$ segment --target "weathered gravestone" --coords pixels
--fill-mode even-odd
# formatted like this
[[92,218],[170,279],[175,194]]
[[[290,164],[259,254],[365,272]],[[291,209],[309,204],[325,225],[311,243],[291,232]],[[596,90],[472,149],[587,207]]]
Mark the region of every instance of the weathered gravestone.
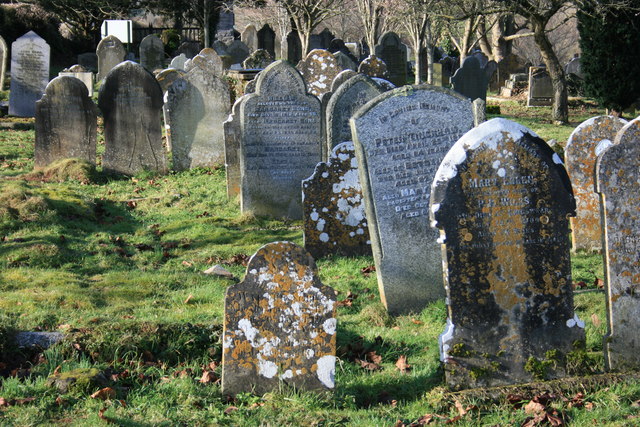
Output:
[[478,98],[486,101],[486,96],[488,79],[484,70],[480,66],[479,60],[474,56],[468,56],[464,61],[461,68],[459,68],[451,78],[452,86],[455,91],[471,99],[472,101]]
[[577,127],[570,136],[566,145],[565,152],[566,167],[571,180],[576,201],[576,216],[571,218],[572,242],[574,250],[600,250],[602,246],[602,237],[600,207],[599,199],[594,190],[595,181],[594,174],[596,159],[599,153],[612,143],[617,133],[627,122],[622,119],[610,116],[598,116],[587,120]]
[[504,119],[493,119],[470,131],[457,142],[444,159],[434,178],[430,207],[432,224],[440,230],[449,316],[446,328],[440,339],[440,349],[448,385],[455,389],[504,385],[566,376],[565,364],[576,343],[584,340],[584,324],[573,310],[568,217],[576,212],[570,181],[559,157],[545,142],[524,126]]
[[276,40],[276,35],[274,30],[266,23],[257,33],[258,49],[263,49],[267,51],[272,57],[276,56],[275,48]]
[[185,41],[178,47],[177,54],[183,54],[189,59],[193,58],[199,53],[201,49],[201,44],[197,41]]
[[320,38],[320,42],[322,47],[322,49],[326,49],[328,50],[330,46],[332,41],[335,39],[335,35],[326,27],[318,34]]
[[171,130],[171,144],[173,156],[173,170],[180,171],[200,167],[210,167],[224,163],[224,147],[223,122],[227,119],[230,108],[230,99],[229,86],[226,81],[209,70],[196,66],[174,81],[167,91],[166,101],[167,113],[166,117]]
[[203,69],[217,76],[222,77],[224,70],[224,65],[222,59],[213,48],[205,48],[197,55],[185,63],[185,71],[187,72],[196,67]]
[[480,98],[476,98],[473,102],[474,120],[474,125],[477,126],[486,121],[486,102]]
[[339,69],[342,70],[347,70],[347,69],[356,71],[357,65],[355,61],[354,61],[348,56],[340,51],[333,54]]
[[318,391],[334,389],[336,341],[336,291],[320,282],[314,260],[305,250],[290,242],[275,242],[263,246],[251,257],[244,280],[228,288],[225,299],[225,313],[223,337],[222,374],[222,394],[227,395],[248,392],[259,394],[278,390],[281,384],[291,385],[300,390]]
[[316,97],[307,93],[305,83],[299,72],[284,61],[276,61],[258,75],[256,92],[247,96],[246,100],[241,104],[241,130],[242,134],[241,155],[241,207],[242,211],[260,215],[298,219],[302,218],[300,182],[312,173],[317,163],[321,162],[322,131],[320,102]]
[[318,97],[324,93],[330,91],[331,83],[341,70],[338,65],[333,54],[327,50],[319,49],[314,49],[307,55],[305,59],[299,62],[296,67],[302,75],[306,83],[308,92]]
[[93,73],[87,70],[83,67],[81,65],[77,64],[62,71],[58,73],[58,76],[74,77],[80,80],[84,83],[87,88],[89,97],[93,97]]
[[375,77],[380,78],[388,79],[389,75],[386,64],[383,60],[379,58],[374,55],[369,55],[359,64],[358,68],[358,72],[366,75],[373,78]]
[[42,96],[49,81],[50,48],[48,44],[34,32],[30,31],[12,43],[11,64],[11,74],[9,108],[9,114],[24,117],[33,117],[35,113],[35,104]]
[[431,182],[438,166],[450,147],[465,133],[473,127],[472,104],[468,99],[448,89],[423,85],[395,89],[378,96],[363,107],[351,118],[351,126],[358,159],[360,179],[366,201],[365,205],[381,297],[390,313],[399,314],[420,311],[429,303],[445,295],[442,285],[442,264],[440,247],[437,243],[437,232],[429,228],[428,205]]
[[640,263],[638,255],[640,251],[640,191],[638,177],[638,171],[640,167],[640,120],[635,119],[623,127],[616,136],[615,142],[598,157],[596,164],[596,191],[600,194],[603,216],[602,220],[604,251],[605,279],[607,298],[607,321],[609,329],[604,341],[606,367],[611,370],[621,370],[636,369],[640,368],[640,341],[637,334],[640,329],[640,311],[638,286],[640,282]]
[[257,31],[254,25],[250,24],[249,23],[241,33],[241,40],[249,49],[251,53],[258,49]]
[[170,68],[181,70],[184,70],[186,62],[188,59],[184,53],[181,53],[181,54],[173,58],[170,63]]
[[581,57],[577,56],[573,58],[565,65],[565,73],[568,77],[571,74],[581,79],[585,78],[584,77],[581,67]]
[[288,34],[286,40],[287,50],[287,54],[285,58],[292,64],[297,64],[302,58],[302,48],[300,39],[297,31],[293,31]]
[[167,169],[165,152],[162,145],[161,114],[163,103],[162,91],[154,76],[140,65],[130,61],[126,61],[113,68],[105,78],[99,92],[98,105],[104,117],[105,152],[103,158],[103,169],[108,172],[134,175],[145,170],[164,173]]
[[165,57],[164,46],[161,39],[154,35],[150,34],[143,38],[140,44],[139,48],[140,64],[148,70],[152,72],[155,70],[164,68],[164,59]]
[[225,160],[227,195],[230,198],[240,195],[241,174],[240,167],[240,160],[239,151],[242,138],[240,120],[240,106],[247,95],[237,98],[233,106],[231,113],[227,119],[223,124],[224,136]]
[[113,34],[102,39],[98,45],[96,51],[98,58],[98,73],[97,80],[99,81],[103,80],[110,71],[112,69],[117,65],[124,61],[126,51],[120,40]]
[[163,70],[156,75],[156,79],[161,87],[163,93],[165,93],[175,80],[185,75],[185,72],[182,70],[174,68],[170,68]]
[[4,39],[0,35],[0,90],[4,90],[4,84],[6,72],[8,55],[8,47]]
[[347,81],[351,78],[360,74],[350,69],[345,69],[336,76],[331,84],[331,93],[335,93],[338,88]]
[[73,77],[63,76],[54,79],[47,85],[44,96],[36,103],[36,121],[34,154],[36,167],[44,167],[58,160],[69,158],[79,158],[95,164],[96,154],[97,108],[88,95],[86,87],[83,82]]
[[478,60],[480,67],[481,68],[485,68],[489,61],[489,60],[486,54],[485,54],[481,51],[474,51],[470,56],[474,57]]
[[397,86],[407,85],[407,46],[402,43],[398,35],[393,32],[386,32],[380,39],[375,47],[375,55],[386,63],[388,74],[388,80]]
[[553,92],[552,81],[545,67],[529,67],[529,90],[527,102],[527,107],[546,106],[552,105]]
[[370,78],[377,84],[382,91],[388,91],[396,88],[396,86],[392,83],[385,79],[376,77],[375,77]]
[[337,145],[331,152],[328,162],[322,162],[317,165],[313,175],[302,182],[304,218],[304,246],[314,258],[335,254],[350,256],[371,254],[371,249],[360,182],[358,175],[358,166],[353,143],[349,141]]
[[244,60],[243,65],[243,69],[263,69],[273,62],[274,62],[274,58],[265,50],[261,49],[257,49],[246,59]]
[[372,99],[384,92],[379,86],[366,76],[360,74],[353,77],[341,85],[332,95],[328,103],[326,111],[326,120],[327,144],[326,151],[329,153],[339,143],[352,140],[351,130],[349,120],[356,111]]
[[246,44],[239,40],[235,40],[227,46],[227,52],[230,57],[231,55],[231,63],[234,64],[242,63],[246,59],[247,59],[252,52]]

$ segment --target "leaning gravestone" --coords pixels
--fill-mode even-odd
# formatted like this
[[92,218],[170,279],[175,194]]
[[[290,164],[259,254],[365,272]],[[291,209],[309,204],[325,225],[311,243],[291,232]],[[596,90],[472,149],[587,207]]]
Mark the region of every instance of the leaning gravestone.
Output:
[[381,59],[373,55],[369,55],[359,64],[358,68],[358,72],[366,75],[373,78],[379,78],[388,79],[389,75],[386,63]]
[[265,50],[261,49],[257,49],[246,59],[244,60],[243,65],[243,69],[263,69],[273,62],[274,62],[274,58]]
[[42,96],[49,80],[50,48],[48,44],[34,32],[30,31],[12,43],[10,95],[9,104],[9,114],[22,117],[33,117],[35,113],[35,104]]
[[172,68],[180,70],[184,70],[185,66],[185,64],[188,59],[184,53],[181,53],[181,54],[173,58],[170,63],[170,68]]
[[315,391],[330,390],[334,388],[336,343],[336,295],[334,290],[320,282],[314,260],[305,250],[290,242],[275,242],[263,246],[251,257],[244,280],[228,288],[225,297],[225,313],[223,337],[222,376],[222,394],[233,395],[243,392],[261,394],[278,390],[282,384],[294,386],[298,390]]
[[102,39],[98,45],[96,51],[98,58],[98,73],[97,80],[100,81],[104,79],[111,69],[125,60],[126,51],[123,45],[119,39],[113,35],[111,35]]
[[453,146],[439,167],[433,182],[430,206],[432,224],[440,230],[449,316],[445,331],[440,337],[440,349],[448,385],[455,389],[498,386],[566,376],[567,356],[585,342],[584,324],[574,311],[572,286],[568,216],[575,214],[575,205],[568,176],[558,155],[540,138],[524,126],[504,119],[493,119],[470,131]]
[[597,155],[612,144],[618,131],[626,124],[626,120],[610,116],[598,116],[587,120],[578,126],[568,139],[565,150],[566,167],[572,183],[577,206],[576,216],[571,218],[572,241],[574,250],[600,250],[602,246],[602,237],[600,207],[599,199],[594,190],[595,182],[594,173]]
[[338,254],[346,256],[371,255],[371,249],[362,193],[358,173],[358,167],[353,143],[349,141],[337,145],[331,152],[328,162],[322,162],[317,165],[312,176],[302,182],[304,218],[304,246],[315,259],[332,254]]
[[452,86],[455,91],[473,100],[478,99],[486,100],[486,96],[488,80],[484,69],[480,67],[480,63],[476,56],[468,56],[464,61],[462,65],[451,78]]
[[150,171],[167,172],[166,158],[162,143],[161,114],[163,103],[162,91],[154,76],[140,65],[130,61],[126,61],[113,68],[105,78],[99,92],[98,105],[104,117],[105,152],[103,158],[103,167],[106,172],[134,175],[145,170]]
[[142,39],[139,48],[140,64],[148,70],[152,72],[155,70],[164,68],[164,56],[165,58],[164,46],[161,39],[156,36],[151,34]]
[[299,62],[296,67],[302,75],[307,85],[308,92],[318,97],[322,94],[330,90],[332,82],[342,69],[340,69],[333,54],[327,50],[321,49],[314,49],[307,55],[305,59]]
[[389,75],[388,80],[397,86],[401,86],[407,84],[407,46],[402,43],[398,35],[393,32],[386,32],[380,39],[378,43],[375,47],[375,55],[379,58],[383,60],[386,65]]
[[451,146],[464,134],[473,127],[472,101],[450,90],[426,85],[420,85],[394,89],[375,98],[359,110],[350,120],[359,166],[360,180],[365,198],[366,214],[368,220],[381,297],[390,314],[401,314],[423,310],[427,303],[443,297],[441,253],[436,231],[430,229],[427,210],[432,179],[439,164]]
[[640,191],[638,177],[638,171],[640,167],[640,120],[636,119],[624,126],[617,135],[614,143],[599,156],[596,162],[596,189],[601,199],[604,249],[605,281],[607,292],[607,314],[609,329],[604,341],[606,367],[611,370],[637,370],[640,366],[640,342],[637,337],[640,326],[640,313],[638,285],[640,281],[640,263],[638,257],[640,250],[640,217],[638,207],[640,203]]
[[545,67],[529,67],[529,90],[527,102],[527,107],[546,106],[552,105],[553,91],[552,81]]
[[258,75],[256,92],[247,96],[241,107],[241,130],[242,134],[241,155],[241,211],[261,215],[302,219],[302,210],[300,192],[300,182],[312,173],[317,163],[321,161],[322,130],[320,102],[316,97],[307,93],[305,83],[299,72],[284,61],[276,61]]
[[223,122],[227,119],[230,108],[229,86],[227,82],[210,71],[196,66],[192,68],[183,76],[175,80],[172,85],[168,88],[166,97],[167,115],[167,120],[171,130],[171,144],[173,156],[173,170],[180,171],[200,167],[210,167],[224,163],[224,147]]
[[36,103],[36,122],[34,155],[36,167],[44,167],[58,160],[69,158],[79,158],[95,164],[96,156],[97,109],[90,97],[84,83],[73,77],[63,76],[54,79],[47,85],[44,96]]
[[4,84],[6,72],[8,55],[8,47],[4,39],[0,35],[0,91],[4,89]]
[[244,95],[236,100],[232,108],[232,112],[223,124],[224,134],[225,162],[226,176],[227,196],[230,198],[240,195],[240,185],[241,181],[240,160],[239,151],[242,138],[240,122],[240,105],[246,97]]

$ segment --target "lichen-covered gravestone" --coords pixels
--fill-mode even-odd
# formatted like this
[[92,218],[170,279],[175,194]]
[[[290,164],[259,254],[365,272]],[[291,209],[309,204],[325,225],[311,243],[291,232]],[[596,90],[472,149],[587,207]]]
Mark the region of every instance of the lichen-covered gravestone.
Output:
[[387,79],[389,78],[389,74],[386,63],[382,59],[377,57],[374,55],[369,55],[359,64],[358,68],[358,72],[366,75],[372,78],[380,78]]
[[228,288],[225,299],[225,314],[223,338],[222,375],[222,394],[233,395],[243,392],[261,394],[278,389],[282,383],[293,386],[300,390],[322,391],[334,389],[336,341],[335,291],[320,282],[314,260],[305,250],[290,242],[275,242],[263,246],[250,259],[244,281]]
[[573,131],[566,144],[565,153],[566,168],[572,182],[577,209],[576,216],[571,218],[572,242],[574,250],[600,250],[602,245],[602,231],[600,221],[600,206],[598,197],[594,190],[595,181],[594,174],[596,159],[599,153],[612,144],[618,131],[628,122],[624,119],[608,116],[598,116],[587,120],[581,124]]
[[103,167],[106,172],[134,175],[145,170],[164,173],[167,169],[166,155],[162,145],[161,116],[163,101],[162,91],[154,76],[140,65],[130,61],[126,61],[113,68],[105,78],[99,92],[98,105],[104,117],[105,150],[103,158]]
[[4,89],[4,84],[7,65],[8,53],[8,47],[4,38],[0,35],[0,91]]
[[185,64],[188,59],[184,53],[181,53],[181,54],[173,58],[170,63],[170,68],[171,68],[184,71],[185,65]]
[[375,55],[379,58],[383,60],[386,65],[389,75],[387,79],[397,86],[407,85],[407,46],[402,43],[399,36],[393,32],[387,32],[381,36],[378,43],[375,47]]
[[476,56],[468,56],[464,61],[461,68],[457,69],[451,80],[453,89],[457,92],[473,100],[478,99],[486,100],[486,96],[488,81],[485,71],[481,66],[480,62]]
[[188,72],[194,67],[198,67],[220,77],[224,74],[224,65],[222,59],[213,48],[205,48],[197,55],[185,62],[185,71]]
[[154,35],[150,34],[143,38],[140,44],[139,48],[140,64],[148,70],[152,72],[155,70],[164,68],[164,61],[165,55],[164,50],[164,46],[161,39]]
[[431,182],[438,166],[451,146],[473,126],[472,104],[468,99],[448,89],[422,85],[394,89],[375,98],[359,110],[350,121],[358,159],[360,179],[366,201],[365,205],[381,297],[389,312],[395,315],[420,311],[430,302],[443,297],[441,252],[437,239],[437,232],[429,227],[428,206]]
[[115,35],[109,35],[100,41],[97,47],[96,52],[98,59],[98,73],[97,80],[99,81],[103,80],[110,71],[117,65],[124,61],[126,51],[120,40]]
[[251,214],[302,219],[302,212],[300,182],[311,175],[317,163],[321,161],[322,138],[321,109],[319,100],[314,96],[307,93],[305,83],[299,72],[284,61],[276,61],[259,74],[255,93],[250,94],[241,105],[241,129],[242,137],[240,162],[242,179],[241,190],[241,210]]
[[10,96],[9,103],[9,114],[22,117],[33,117],[35,113],[35,104],[42,96],[49,81],[50,49],[49,45],[33,31],[30,31],[12,43]]
[[318,97],[324,93],[330,91],[331,85],[334,79],[342,70],[338,65],[335,58],[331,52],[323,49],[313,49],[303,60],[298,63],[296,67],[302,75],[307,86],[308,92]]
[[239,149],[242,138],[241,134],[240,117],[240,105],[246,97],[244,95],[236,100],[232,108],[232,112],[223,124],[224,134],[225,160],[227,195],[230,199],[240,194],[240,187],[241,179]]
[[318,164],[312,176],[302,182],[304,217],[304,246],[314,258],[335,254],[350,256],[371,254],[371,249],[360,182],[358,175],[358,164],[353,143],[349,141],[337,145],[331,152],[328,162],[322,162]]
[[62,76],[54,79],[47,85],[44,96],[36,104],[36,122],[34,154],[36,167],[44,167],[58,160],[69,158],[79,158],[95,164],[96,154],[97,109],[93,101],[89,98],[87,88],[83,82],[73,77]]
[[596,191],[600,194],[603,217],[602,222],[604,249],[605,280],[607,297],[607,315],[609,329],[604,341],[606,367],[611,370],[640,369],[640,342],[639,338],[640,324],[640,262],[638,254],[640,253],[640,183],[638,179],[638,171],[640,167],[640,119],[635,119],[623,127],[616,136],[613,144],[598,157],[596,164]]
[[274,61],[273,57],[264,49],[257,49],[247,58],[243,61],[243,69],[263,69],[265,68]]
[[574,311],[571,271],[568,217],[575,213],[575,205],[568,176],[558,155],[540,138],[524,126],[504,119],[493,119],[470,131],[455,144],[444,159],[434,178],[430,207],[432,224],[440,230],[449,316],[446,328],[440,339],[440,349],[448,385],[455,389],[504,385],[565,376],[567,356],[584,342],[584,324]]

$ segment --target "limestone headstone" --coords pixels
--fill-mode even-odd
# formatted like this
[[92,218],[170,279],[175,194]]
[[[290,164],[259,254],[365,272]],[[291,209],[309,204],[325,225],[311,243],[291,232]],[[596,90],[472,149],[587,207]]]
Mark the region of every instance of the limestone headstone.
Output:
[[305,59],[299,62],[296,67],[302,75],[307,85],[308,92],[316,96],[319,96],[324,93],[330,91],[331,85],[334,79],[342,69],[340,69],[333,54],[327,50],[319,49],[314,49],[307,55]]
[[186,61],[185,66],[185,71],[188,72],[195,67],[200,68],[217,76],[222,76],[224,72],[224,66],[223,61],[221,58],[213,48],[205,48],[197,55],[190,60]]
[[87,70],[91,71],[95,73],[98,72],[98,55],[94,52],[86,52],[88,53],[78,54],[77,59],[78,64],[85,68]]
[[273,62],[274,62],[274,58],[265,50],[261,49],[256,49],[243,63],[243,69],[263,69]]
[[8,47],[5,40],[0,35],[0,91],[4,89],[4,84],[6,72],[8,56]]
[[85,70],[83,66],[77,65],[72,66],[58,73],[58,76],[74,77],[80,80],[84,83],[87,88],[89,97],[92,97],[93,95],[94,76],[92,72]]
[[640,365],[640,342],[637,337],[640,326],[640,314],[638,286],[640,282],[640,262],[638,256],[640,249],[640,217],[638,209],[640,205],[640,191],[638,177],[638,172],[640,165],[640,121],[636,119],[624,126],[616,136],[614,143],[599,156],[596,163],[596,191],[600,194],[603,217],[603,230],[605,277],[608,332],[604,339],[605,361],[607,368],[611,370],[636,370]]
[[402,43],[398,35],[393,32],[386,32],[380,39],[375,48],[375,55],[385,62],[389,74],[388,78],[394,85],[399,86],[407,84],[407,46]]
[[104,79],[111,69],[125,60],[126,51],[120,40],[113,34],[102,39],[98,45],[96,51],[98,58],[98,73],[97,80],[100,81]]
[[440,230],[448,311],[447,327],[439,340],[447,384],[454,389],[498,386],[566,376],[567,355],[580,347],[573,343],[585,341],[584,324],[574,311],[572,286],[568,216],[575,214],[575,205],[568,176],[559,157],[543,140],[522,125],[503,119],[493,119],[468,132],[450,150],[439,167],[433,182],[430,206],[432,224]]
[[527,107],[544,106],[548,106],[552,105],[553,89],[551,79],[545,67],[529,67],[529,90],[527,102]]
[[73,77],[64,76],[53,79],[47,86],[44,95],[36,104],[36,122],[34,156],[36,167],[44,167],[58,160],[69,158],[79,158],[95,164],[96,156],[97,108],[88,95],[87,88],[83,82]]
[[241,155],[241,211],[260,215],[298,219],[302,218],[302,211],[300,191],[300,182],[311,175],[317,163],[321,161],[322,138],[321,109],[319,100],[314,96],[307,93],[305,84],[299,72],[284,61],[275,61],[258,75],[256,92],[247,96],[246,100],[241,104],[241,130],[242,134]]
[[152,72],[155,70],[164,68],[164,60],[165,56],[164,47],[162,40],[152,33],[141,40],[139,48],[140,64],[148,70]]
[[349,69],[354,71],[357,69],[357,65],[355,61],[353,61],[350,57],[343,53],[343,52],[340,51],[333,54],[336,60],[336,62],[338,66],[341,70],[345,70]]
[[33,117],[35,113],[35,104],[42,96],[49,80],[50,48],[48,44],[34,32],[30,31],[12,43],[11,62],[11,75],[9,109],[9,114],[24,117]]
[[246,44],[239,40],[235,40],[227,46],[227,53],[231,56],[231,60],[232,64],[242,63],[246,59],[247,59],[252,51],[249,48]]
[[266,23],[257,33],[258,49],[263,49],[267,51],[273,57],[277,56],[275,50],[276,36],[275,31]]
[[425,85],[420,85],[394,89],[377,97],[358,110],[350,122],[358,159],[361,186],[362,185],[381,297],[390,313],[399,314],[420,311],[430,302],[443,297],[441,254],[436,231],[429,228],[428,205],[431,183],[438,165],[449,149],[460,137],[473,127],[472,101],[448,89]]
[[320,282],[314,260],[305,250],[289,242],[275,242],[263,246],[251,257],[244,280],[228,288],[225,297],[225,313],[223,337],[222,374],[222,394],[233,395],[242,392],[261,394],[271,391],[277,391],[282,384],[290,385],[301,391],[320,391],[334,388],[336,341],[336,295],[334,290]]
[[245,43],[245,44],[249,49],[251,53],[258,49],[257,31],[254,25],[250,24],[249,23],[241,33],[241,41]]
[[366,75],[373,78],[375,77],[380,78],[388,79],[389,75],[386,63],[381,59],[374,55],[369,55],[359,64],[358,68],[358,72]]
[[105,152],[103,158],[103,167],[104,171],[130,175],[134,175],[145,170],[164,173],[167,169],[166,156],[162,145],[161,114],[163,103],[162,91],[154,76],[140,65],[130,61],[126,61],[113,68],[105,78],[99,92],[98,105],[104,117]]
[[180,70],[184,70],[185,66],[185,64],[188,59],[184,53],[182,53],[172,59],[170,63],[170,68],[172,68]]
[[322,162],[317,165],[312,176],[302,182],[304,218],[304,246],[315,259],[335,253],[346,256],[371,255],[371,249],[362,193],[353,143],[349,141],[337,145],[331,152],[328,162]]
[[334,79],[331,85],[331,92],[334,93],[340,86],[351,78],[357,75],[359,75],[357,72],[350,69],[346,69],[342,71],[334,78]]
[[242,138],[240,120],[240,105],[247,95],[237,98],[233,106],[231,113],[227,119],[223,124],[224,136],[225,158],[227,197],[232,198],[240,195],[241,174],[240,167],[240,159],[239,152]]
[[574,250],[600,250],[602,246],[602,237],[600,207],[598,195],[594,191],[595,182],[594,173],[597,155],[608,146],[612,144],[618,131],[626,124],[626,120],[610,116],[598,116],[587,120],[578,126],[569,137],[565,149],[566,168],[571,180],[576,201],[576,216],[571,218],[572,241]]
[[478,98],[486,101],[486,96],[488,80],[484,70],[480,66],[479,60],[474,56],[468,56],[464,61],[461,68],[457,69],[451,80],[453,89],[457,92],[471,99],[472,101]]

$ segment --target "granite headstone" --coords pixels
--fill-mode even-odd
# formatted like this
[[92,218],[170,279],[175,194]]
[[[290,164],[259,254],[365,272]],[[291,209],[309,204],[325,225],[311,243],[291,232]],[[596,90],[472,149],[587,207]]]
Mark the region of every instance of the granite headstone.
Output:
[[478,99],[486,100],[486,96],[488,80],[485,71],[481,68],[480,63],[476,56],[468,56],[464,61],[462,65],[451,78],[452,86],[455,91],[473,100]]
[[407,46],[402,43],[399,36],[393,32],[388,32],[383,34],[375,47],[375,55],[386,63],[388,74],[388,80],[397,86],[401,86],[407,84]]

